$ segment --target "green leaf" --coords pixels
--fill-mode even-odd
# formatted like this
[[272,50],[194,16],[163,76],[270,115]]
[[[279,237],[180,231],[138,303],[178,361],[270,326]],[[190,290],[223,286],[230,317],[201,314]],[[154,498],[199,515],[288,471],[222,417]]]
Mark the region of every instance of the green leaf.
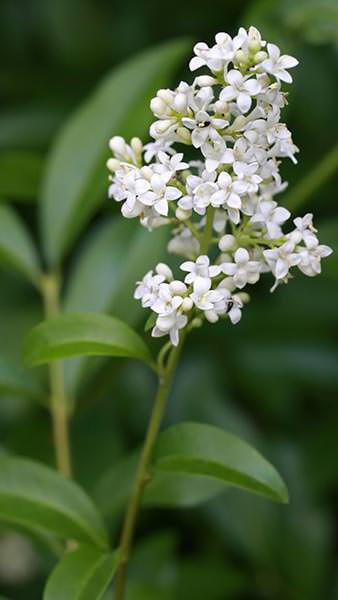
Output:
[[0,522],[30,530],[38,529],[56,535],[60,538],[69,538],[105,548],[107,544],[106,532],[97,509],[84,491],[73,482],[67,480],[54,470],[30,460],[8,456],[0,455]]
[[23,151],[9,151],[0,153],[0,195],[10,199],[28,200],[35,199],[38,194],[40,181],[42,174],[43,159],[41,155],[33,152]]
[[338,279],[338,219],[334,218],[329,221],[322,223],[318,226],[318,233],[320,241],[323,244],[329,245],[333,249],[333,253],[322,261],[322,266],[323,274],[331,279],[336,280]]
[[34,366],[47,363],[53,360],[63,359],[67,357],[83,355],[90,356],[113,356],[135,358],[151,364],[152,360],[149,350],[141,338],[125,323],[115,318],[103,314],[91,313],[67,313],[41,323],[32,329],[25,342],[25,360],[30,366]]
[[[168,233],[166,228],[160,228],[150,233],[142,228],[137,223],[119,218],[102,222],[90,232],[74,263],[69,275],[69,281],[63,306],[66,311],[83,311],[110,312],[130,325],[134,324],[144,316],[144,310],[133,296],[136,281],[142,278],[146,271],[153,267],[165,251]],[[74,397],[82,377],[85,373],[87,383],[89,375],[86,365],[88,360],[83,356],[66,362],[65,366],[66,384],[69,395]],[[92,361],[90,375],[95,372],[95,367],[99,364]],[[120,260],[123,254],[124,260]]]
[[156,446],[154,458],[154,470],[163,473],[202,476],[223,482],[228,485],[237,487],[260,494],[279,502],[288,502],[288,494],[285,484],[273,466],[248,444],[236,436],[213,426],[195,423],[183,423],[171,427],[162,433]]
[[40,276],[37,254],[32,240],[28,232],[14,210],[8,206],[0,205],[0,262],[1,262],[21,273],[35,284],[37,284]]
[[[267,461],[251,446],[236,436],[213,426],[195,423],[183,423],[174,426],[161,433],[156,444],[151,472],[152,477],[145,490],[143,501],[145,505],[186,507],[196,505],[206,501],[224,491],[227,486],[233,486],[257,493],[280,502],[288,502],[288,494],[284,483],[272,465]],[[134,453],[109,470],[98,483],[95,494],[96,500],[103,513],[108,516],[122,509],[130,494],[139,454]]]
[[36,381],[32,378],[31,373],[24,370],[0,356],[0,392],[10,396],[22,396],[35,399],[41,397],[42,392]]
[[157,48],[153,48],[130,60],[107,76],[95,92],[68,121],[58,137],[51,153],[43,188],[41,208],[41,224],[45,251],[48,262],[54,264],[60,261],[74,239],[106,193],[108,179],[105,164],[108,154],[108,141],[111,135],[117,134],[129,137],[135,135],[144,137],[152,117],[149,107],[149,100],[159,87],[167,85],[173,72],[187,52],[189,43],[185,38],[163,44]]
[[113,577],[118,564],[118,552],[112,553],[103,553],[96,548],[84,545],[72,552],[66,554],[61,561],[56,567],[49,578],[43,596],[43,600],[85,600],[101,600]]

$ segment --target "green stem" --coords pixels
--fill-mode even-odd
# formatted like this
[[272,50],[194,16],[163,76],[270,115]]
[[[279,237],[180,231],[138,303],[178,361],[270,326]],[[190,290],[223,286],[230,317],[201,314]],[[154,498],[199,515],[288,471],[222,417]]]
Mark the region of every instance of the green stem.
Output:
[[140,459],[133,488],[129,502],[122,530],[120,545],[120,549],[121,557],[119,567],[116,575],[114,589],[114,596],[115,600],[123,600],[125,591],[126,577],[128,563],[131,545],[133,540],[136,522],[145,486],[150,479],[149,470],[153,449],[157,438],[170,391],[178,360],[184,344],[186,331],[181,333],[181,338],[178,346],[172,348],[168,360],[167,365],[160,373],[158,388]]
[[[65,477],[70,478],[72,474],[69,439],[67,406],[65,394],[63,363],[58,361],[54,361],[49,364],[50,396],[50,407],[52,419],[54,445],[56,457],[56,462],[57,468]],[[58,275],[54,273],[50,273],[42,277],[41,287],[44,301],[45,311],[45,315],[47,319],[51,318],[57,315],[59,311],[59,303],[60,281]]]
[[318,164],[310,171],[308,175],[303,178],[298,185],[296,185],[290,193],[286,195],[284,202],[285,206],[294,211],[300,208],[317,190],[331,176],[338,170],[338,143],[334,148],[330,150]]
[[207,254],[208,250],[212,237],[212,232],[214,217],[215,209],[210,205],[207,210],[206,223],[204,230],[203,235],[201,239],[200,252],[201,255]]

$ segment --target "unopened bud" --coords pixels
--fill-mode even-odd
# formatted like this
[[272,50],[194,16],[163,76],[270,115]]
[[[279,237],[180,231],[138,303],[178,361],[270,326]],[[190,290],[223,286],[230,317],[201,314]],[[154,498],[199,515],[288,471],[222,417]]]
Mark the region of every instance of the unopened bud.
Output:
[[245,292],[241,292],[236,295],[239,297],[243,304],[247,304],[250,300],[250,297],[248,293]]
[[234,236],[230,234],[226,234],[220,239],[219,244],[219,249],[223,252],[225,252],[229,250],[234,247],[236,241]]
[[165,119],[161,121],[158,121],[156,124],[156,129],[159,134],[164,134],[170,127],[173,123],[173,121],[169,119]]
[[152,99],[150,103],[150,107],[153,113],[158,116],[162,116],[167,114],[168,110],[168,108],[166,104],[163,100],[158,97],[156,97]]
[[258,51],[254,56],[254,60],[255,64],[261,63],[262,61],[266,60],[268,56],[266,52],[262,51]]
[[136,155],[140,155],[142,153],[143,145],[141,140],[137,137],[133,137],[131,140],[130,144],[132,148]]
[[187,288],[185,284],[181,281],[177,280],[175,280],[170,283],[170,289],[173,294],[177,295],[182,296],[187,292]]
[[190,210],[186,210],[179,208],[177,208],[175,212],[175,215],[178,220],[183,221],[189,219],[192,213],[192,211]]
[[121,155],[125,154],[126,144],[125,140],[120,136],[115,136],[111,138],[109,142],[109,146],[113,153]]
[[192,320],[190,325],[192,329],[193,328],[200,328],[202,326],[203,322],[201,318],[197,317]]
[[253,38],[249,43],[248,45],[249,49],[252,54],[255,54],[259,52],[261,48],[261,44],[260,43],[257,39]]
[[176,132],[177,136],[181,142],[187,144],[191,144],[191,134],[189,130],[187,128],[183,127],[178,127],[177,131]]
[[187,101],[187,97],[186,95],[182,93],[177,93],[173,102],[173,106],[176,111],[180,113],[184,113],[186,111],[188,102]]
[[158,98],[159,98],[165,102],[165,103],[170,105],[172,103],[173,97],[173,93],[171,90],[167,89],[160,89],[157,93]]
[[144,178],[150,181],[151,177],[153,176],[153,172],[151,168],[149,166],[145,165],[140,170],[140,172]]
[[235,58],[236,62],[243,64],[244,62],[244,64],[248,61],[248,57],[246,53],[243,52],[243,50],[238,50],[235,54]]
[[185,297],[181,306],[181,308],[183,311],[184,312],[188,312],[192,309],[194,304],[193,303],[192,299],[190,297]]
[[169,266],[164,263],[158,263],[158,264],[155,269],[158,274],[164,276],[166,280],[171,281],[173,280],[173,274]]
[[106,164],[107,168],[112,172],[115,172],[120,166],[120,161],[114,158],[111,158],[107,160]]
[[215,310],[208,310],[204,312],[206,319],[211,323],[216,323],[219,319],[219,317]]
[[209,87],[214,85],[217,84],[217,79],[207,75],[203,75],[196,77],[195,81],[198,86],[201,87]]

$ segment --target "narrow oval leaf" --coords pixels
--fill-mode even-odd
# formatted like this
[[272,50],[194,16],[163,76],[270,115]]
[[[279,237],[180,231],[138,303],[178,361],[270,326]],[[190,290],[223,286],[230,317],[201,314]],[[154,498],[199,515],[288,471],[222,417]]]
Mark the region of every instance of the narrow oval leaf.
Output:
[[[139,304],[133,297],[136,281],[142,278],[145,272],[153,267],[165,251],[168,235],[166,228],[160,228],[150,233],[136,223],[119,217],[102,222],[91,231],[74,262],[69,275],[69,283],[67,288],[63,307],[65,311],[92,311],[110,313],[132,325],[144,317],[144,312]],[[87,357],[79,357],[68,361],[65,366],[65,375],[67,391],[70,397],[76,396],[77,390],[84,374],[88,382]],[[91,365],[91,375],[95,373],[96,363]]]
[[96,91],[72,117],[65,126],[57,139],[49,159],[43,189],[41,207],[42,232],[46,256],[49,262],[53,264],[58,263],[81,228],[104,197],[107,186],[107,174],[105,164],[108,154],[107,144],[110,137],[115,134],[130,136],[136,135],[143,137],[146,133],[152,117],[149,107],[149,100],[159,87],[166,86],[171,75],[187,51],[189,42],[181,39],[169,42],[147,51],[127,62],[106,77]]
[[14,210],[6,205],[0,205],[0,262],[21,273],[35,284],[37,284],[40,276],[40,272],[36,250],[33,242],[28,232]]
[[113,577],[117,567],[119,558],[118,552],[112,553],[104,553],[91,546],[83,545],[74,551],[66,554],[61,561],[56,567],[49,578],[43,596],[43,600],[101,600]]
[[107,539],[105,530],[99,514],[93,503],[83,490],[73,482],[67,480],[53,469],[29,460],[6,455],[0,455],[0,522],[30,530],[38,529],[48,533],[54,534],[60,538],[69,538],[94,545],[103,548],[107,547]]
[[35,200],[38,194],[44,159],[43,156],[35,152],[12,150],[0,153],[0,195],[2,195],[7,199],[11,199],[28,201]]
[[67,313],[41,323],[32,329],[26,340],[24,355],[26,363],[32,366],[48,363],[53,360],[63,359],[72,356],[111,356],[135,358],[151,364],[152,360],[148,348],[141,338],[125,323],[113,317],[96,313]]
[[7,359],[0,357],[0,392],[10,396],[22,396],[35,399],[40,398],[42,394],[42,391],[37,383],[32,376],[30,371],[26,371],[15,364],[10,363]]
[[283,502],[288,502],[288,494],[285,484],[275,469],[259,452],[236,436],[211,425],[195,423],[184,423],[171,427],[162,433],[156,446],[154,458],[154,471],[209,477],[228,485],[237,487],[260,494],[276,501]]

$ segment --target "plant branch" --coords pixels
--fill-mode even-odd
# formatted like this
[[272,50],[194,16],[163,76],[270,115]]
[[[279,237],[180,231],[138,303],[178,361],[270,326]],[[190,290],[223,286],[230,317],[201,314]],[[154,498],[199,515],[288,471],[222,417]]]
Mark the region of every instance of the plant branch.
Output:
[[[67,478],[71,478],[72,473],[69,440],[67,406],[64,385],[64,373],[62,361],[53,361],[49,364],[50,396],[50,407],[52,419],[53,431],[53,435],[57,469]],[[44,301],[45,313],[46,319],[51,318],[57,315],[59,311],[59,301],[60,281],[57,273],[51,273],[43,276],[41,286]]]
[[134,484],[126,514],[122,530],[120,545],[121,558],[119,567],[115,578],[114,595],[115,600],[123,600],[125,591],[126,575],[131,545],[133,539],[136,522],[145,486],[150,479],[149,468],[152,456],[153,449],[157,438],[171,388],[174,375],[179,358],[185,339],[186,331],[181,332],[181,338],[178,346],[171,349],[168,359],[166,367],[162,369],[159,378],[158,390],[155,399],[151,416],[148,427]]
[[201,237],[200,254],[202,255],[207,254],[212,237],[212,230],[214,218],[215,209],[210,205],[207,210],[206,222],[202,238]]

